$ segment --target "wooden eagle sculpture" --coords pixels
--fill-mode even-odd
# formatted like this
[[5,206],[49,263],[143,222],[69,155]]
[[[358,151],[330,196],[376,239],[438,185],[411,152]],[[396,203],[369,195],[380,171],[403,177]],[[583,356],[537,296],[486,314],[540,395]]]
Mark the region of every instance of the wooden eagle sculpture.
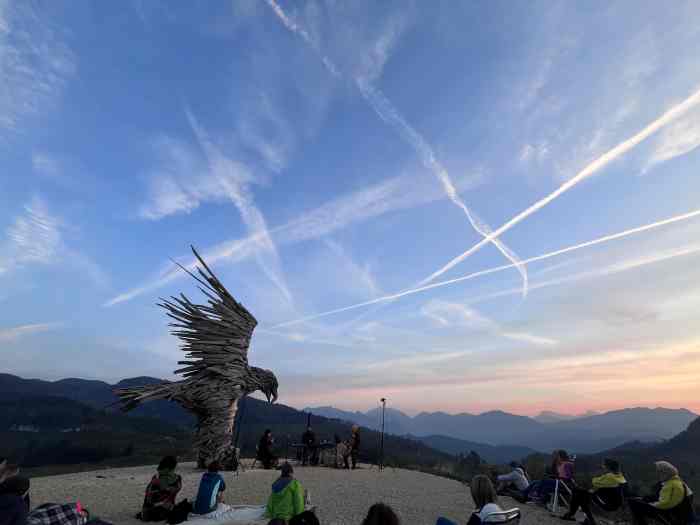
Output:
[[177,362],[186,366],[174,372],[183,376],[184,380],[156,385],[116,390],[123,411],[128,411],[147,401],[162,399],[173,400],[197,416],[196,434],[194,444],[200,468],[205,468],[216,459],[225,468],[236,468],[237,458],[232,443],[234,422],[239,399],[258,390],[262,391],[271,404],[278,398],[278,382],[272,371],[249,366],[247,356],[252,334],[257,322],[253,315],[235,300],[192,246],[192,251],[202,267],[197,266],[198,276],[181,266],[180,267],[198,281],[201,292],[208,298],[207,305],[193,304],[184,294],[158,303],[175,322],[169,324],[172,333],[182,340],[181,350],[187,352],[187,360]]

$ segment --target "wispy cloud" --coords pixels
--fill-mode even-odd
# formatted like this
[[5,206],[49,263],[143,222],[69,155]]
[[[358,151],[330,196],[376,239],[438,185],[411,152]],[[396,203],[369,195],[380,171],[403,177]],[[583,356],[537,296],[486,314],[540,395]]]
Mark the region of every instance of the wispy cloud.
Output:
[[[287,223],[270,229],[269,233],[278,245],[287,245],[309,240],[318,239],[337,231],[389,213],[413,208],[431,203],[444,198],[444,194],[432,185],[427,186],[421,177],[411,174],[392,177],[381,182],[335,198],[314,209],[305,212]],[[214,264],[223,261],[238,262],[253,256],[259,248],[258,242],[263,237],[259,233],[245,238],[226,241],[204,251],[203,255],[209,263]],[[104,306],[111,306],[131,300],[143,294],[156,290],[181,277],[182,273],[169,264],[166,270],[157,274],[151,281],[119,294],[106,302]],[[457,180],[458,189],[472,188],[482,183],[482,178],[477,174]],[[194,267],[195,262],[191,260],[184,265],[189,268]]]
[[467,258],[481,249],[493,239],[501,235],[534,213],[546,206],[554,200],[626,153],[650,136],[662,129],[700,103],[700,90],[697,90],[680,103],[673,106],[668,110],[636,134],[616,146],[590,163],[577,174],[551,193],[512,218],[496,230],[490,233],[472,247],[450,261],[444,266],[421,281],[420,285],[425,285],[433,281]]
[[[382,91],[372,84],[372,80],[379,75],[388,57],[389,50],[394,44],[400,32],[400,26],[392,25],[380,39],[369,61],[369,65],[364,76],[358,75],[354,77],[354,81],[363,97],[382,120],[397,132],[399,136],[413,148],[424,166],[438,179],[449,199],[464,212],[472,227],[481,235],[490,242],[509,260],[514,263],[523,280],[523,296],[527,295],[528,279],[525,266],[521,264],[516,254],[502,243],[496,236],[492,236],[490,227],[469,208],[460,196],[447,170],[437,158],[432,148],[423,137],[403,116]],[[304,28],[292,20],[274,0],[267,0],[268,4],[286,28],[299,36],[316,51],[326,67],[334,76],[340,76],[339,70],[321,50],[319,45]]]
[[[471,273],[464,276],[402,291],[344,307],[331,310],[278,324],[274,328],[289,326],[349,311],[384,302],[392,301],[400,298],[481,277],[511,268],[515,265],[503,265]],[[529,258],[524,260],[522,264],[528,264],[597,245],[610,242],[658,228],[700,217],[700,209],[678,215],[670,218],[595,239]],[[505,293],[511,294],[512,290]]]
[[550,346],[558,344],[557,340],[524,332],[516,332],[507,330],[494,320],[485,316],[473,308],[465,304],[433,299],[421,307],[422,314],[443,328],[453,327],[464,328],[474,331],[483,331],[501,337],[538,346]]
[[373,296],[381,295],[383,292],[377,283],[374,276],[371,271],[369,265],[361,265],[356,262],[345,248],[339,243],[331,239],[326,239],[325,244],[342,262],[343,267],[342,272],[351,283],[356,283],[368,291]]
[[0,256],[0,273],[7,272],[19,266],[35,263],[40,264],[50,264],[57,261],[62,241],[60,230],[60,222],[50,214],[44,201],[36,196],[29,204],[25,205],[23,214],[15,218],[14,223],[6,230],[7,238]]
[[652,152],[643,171],[645,173],[658,164],[689,153],[700,146],[700,110],[696,110],[691,112],[674,124],[665,129],[659,136],[655,144]]
[[65,264],[84,275],[98,287],[106,287],[110,281],[106,272],[92,259],[80,251],[69,246],[63,238],[64,223],[60,219],[49,212],[48,207],[43,199],[37,196],[24,206],[23,213],[17,216],[6,231],[6,238],[4,242],[0,242],[0,276],[7,274],[16,269],[35,264],[44,265]]
[[0,342],[15,342],[24,337],[30,336],[34,334],[45,332],[58,329],[64,326],[64,323],[60,322],[51,322],[49,323],[31,324],[21,325],[9,328],[0,328]]
[[38,116],[49,107],[62,90],[67,80],[75,71],[75,56],[60,36],[58,30],[46,16],[31,3],[20,3],[5,1],[0,3],[0,75],[4,87],[0,91],[0,131],[16,132],[21,129],[23,119]]

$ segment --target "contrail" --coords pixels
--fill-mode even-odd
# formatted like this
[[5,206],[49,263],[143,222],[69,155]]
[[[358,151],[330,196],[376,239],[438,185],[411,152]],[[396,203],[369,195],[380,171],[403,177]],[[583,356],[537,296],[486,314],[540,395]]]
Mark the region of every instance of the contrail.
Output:
[[[476,272],[457,278],[426,285],[384,296],[360,303],[316,314],[302,318],[281,323],[272,327],[273,329],[297,324],[348,311],[375,304],[394,300],[403,297],[468,280],[513,268],[516,264],[507,264]],[[585,248],[619,239],[629,236],[690,219],[700,216],[700,208],[693,211],[649,224],[626,230],[574,245],[523,260],[521,264],[529,264]]]
[[[372,86],[367,79],[359,77],[354,79],[359,91],[367,102],[382,120],[398,132],[399,136],[411,146],[418,155],[425,168],[431,171],[441,183],[446,194],[454,204],[464,212],[473,228],[485,239],[496,247],[507,259],[511,261],[520,274],[523,280],[522,295],[526,297],[528,288],[528,279],[527,270],[515,253],[505,246],[485,223],[477,218],[460,197],[447,171],[437,158],[432,149],[422,136],[411,126],[380,90]],[[277,4],[276,0],[266,0],[269,6],[287,29],[301,37],[318,55],[329,72],[337,77],[341,76],[339,70],[327,56],[323,54],[319,47],[313,40],[307,31],[287,16],[283,9]]]
[[682,102],[674,106],[632,137],[619,144],[586,166],[575,176],[563,184],[556,190],[534,204],[511,219],[496,230],[486,236],[480,241],[469,249],[453,259],[440,269],[419,283],[419,285],[426,285],[455,266],[480,249],[486,244],[502,234],[555,199],[636,146],[641,142],[662,128],[700,102],[700,90],[697,90]]
[[[356,78],[356,84],[363,97],[385,123],[394,128],[403,139],[416,151],[423,165],[435,175],[442,185],[445,192],[449,199],[464,212],[473,228],[485,239],[492,234],[491,228],[485,223],[479,219],[460,197],[447,171],[436,157],[433,150],[425,140],[403,117],[381,91],[373,87],[365,80]],[[518,257],[496,237],[492,237],[490,241],[507,259],[511,261],[520,274],[523,280],[523,296],[527,296],[528,284],[527,270]]]

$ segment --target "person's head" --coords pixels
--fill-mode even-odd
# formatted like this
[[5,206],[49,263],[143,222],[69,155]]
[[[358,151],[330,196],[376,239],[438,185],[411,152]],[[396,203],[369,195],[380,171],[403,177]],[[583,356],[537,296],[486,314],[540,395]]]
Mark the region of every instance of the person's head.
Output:
[[376,503],[370,507],[362,525],[400,525],[400,521],[398,517],[391,507],[383,503]]
[[559,462],[561,462],[570,461],[570,457],[566,451],[562,449],[558,451],[558,458]]
[[270,429],[266,429],[264,433],[264,436],[269,438],[272,434],[272,433]]
[[221,465],[218,461],[214,460],[209,465],[207,470],[211,473],[216,473],[220,471],[221,469]]
[[351,429],[353,433],[358,433],[359,431],[359,426],[357,424],[353,424],[355,425],[352,425]]
[[19,470],[19,465],[10,463],[5,463],[4,468],[0,469],[0,483],[10,478],[15,477],[19,474],[20,468]]
[[472,497],[474,504],[477,509],[480,509],[488,503],[497,503],[497,497],[495,489],[489,477],[485,475],[477,475],[472,479],[470,487]]
[[676,467],[670,463],[666,461],[656,461],[655,464],[658,477],[660,481],[664,482],[678,475],[678,471]]
[[280,468],[280,473],[281,477],[292,477],[294,472],[293,469],[292,465],[287,462],[285,462]]
[[160,462],[158,466],[158,470],[174,470],[177,466],[177,458],[174,456],[165,456]]
[[611,458],[605,458],[603,462],[603,467],[607,470],[613,473],[620,473],[620,465],[618,461]]
[[335,434],[334,437],[334,442],[337,444],[341,443],[342,441],[341,437],[337,434]]
[[29,479],[22,476],[16,475],[6,480],[3,484],[3,491],[6,493],[16,495],[22,497],[26,495],[30,487],[30,483]]
[[521,468],[522,468],[520,464],[519,463],[515,461],[511,461],[509,464],[510,467],[514,469]]

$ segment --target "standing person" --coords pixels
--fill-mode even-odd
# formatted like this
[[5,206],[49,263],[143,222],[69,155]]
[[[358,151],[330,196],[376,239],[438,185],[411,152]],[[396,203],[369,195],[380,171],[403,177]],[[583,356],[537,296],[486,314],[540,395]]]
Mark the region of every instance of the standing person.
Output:
[[193,510],[194,514],[207,514],[217,509],[218,504],[223,502],[223,493],[226,488],[225,481],[219,472],[221,468],[218,461],[213,461],[209,466],[207,472],[203,474],[200,482],[196,499]]
[[310,424],[302,436],[302,444],[304,445],[303,452],[302,464],[306,465],[307,461],[312,465],[316,465],[318,462],[318,445],[315,434]]
[[[356,469],[360,446],[361,441],[360,434],[360,429],[358,425],[354,424],[351,430],[351,436],[349,446],[350,451],[349,455],[352,461],[352,469]],[[344,456],[345,467],[346,469],[350,468],[348,460],[348,455]]]
[[400,525],[400,521],[398,517],[391,507],[383,503],[376,503],[370,507],[362,525]]
[[288,463],[284,463],[280,469],[280,477],[273,483],[271,493],[269,497],[266,509],[266,517],[272,519],[279,519],[287,521],[304,512],[305,508],[304,495],[304,490],[300,483],[294,478],[292,466]]
[[585,513],[589,525],[595,525],[596,521],[591,511],[591,504],[593,496],[596,496],[605,510],[613,511],[620,507],[623,503],[622,486],[628,483],[621,471],[619,462],[613,459],[606,458],[602,466],[603,470],[602,474],[592,479],[592,487],[590,490],[574,487],[568,512],[561,516],[562,520],[572,521],[576,521],[575,517],[579,507]]
[[0,492],[0,525],[25,525],[27,522],[28,508],[25,502],[25,496],[29,493],[30,484],[29,479],[19,476],[15,476],[6,480],[2,485],[2,492]]
[[161,521],[166,519],[169,512],[174,508],[176,497],[182,487],[182,477],[175,472],[177,465],[177,459],[173,456],[165,456],[158,465],[157,474],[153,476],[146,489],[142,510],[136,517],[144,521]]
[[666,461],[657,461],[655,463],[659,484],[657,484],[657,493],[653,496],[646,499],[648,500],[634,498],[628,500],[630,511],[637,525],[645,525],[656,517],[662,517],[673,523],[690,523],[693,512],[689,497],[693,493],[682,480],[679,475],[678,470],[673,465]]
[[277,465],[278,460],[277,456],[273,453],[272,448],[274,443],[274,439],[270,429],[266,429],[258,444],[258,450],[257,455],[262,464],[265,469],[271,469]]

